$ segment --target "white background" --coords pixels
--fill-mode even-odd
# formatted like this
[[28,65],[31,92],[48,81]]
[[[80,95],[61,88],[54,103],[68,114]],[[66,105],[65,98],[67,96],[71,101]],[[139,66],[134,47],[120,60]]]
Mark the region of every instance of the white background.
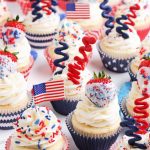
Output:
[[[44,59],[43,51],[38,51],[38,58],[35,63],[32,69],[32,71],[28,80],[28,86],[29,90],[31,89],[33,84],[41,83],[46,81],[50,78],[51,74],[51,72],[45,58]],[[93,56],[90,62],[89,63],[88,68],[90,72],[96,71],[97,72],[101,70],[105,70],[101,62],[100,57],[95,47]],[[120,85],[130,80],[128,73],[120,74],[115,73],[107,71],[108,73],[112,78],[118,89],[119,89]],[[67,137],[69,141],[70,146],[70,150],[78,150],[75,145],[67,128],[65,124],[65,117],[61,115],[60,115],[54,111],[54,112],[61,121],[62,119],[62,127],[63,132]],[[5,131],[0,130],[0,150],[5,150],[4,145],[5,147],[5,142],[9,135],[13,134],[13,130]],[[10,3],[8,3],[9,8],[14,17],[15,16],[18,15],[16,14],[22,15],[19,5],[14,2]],[[51,107],[49,103],[47,103],[43,105],[45,105]]]

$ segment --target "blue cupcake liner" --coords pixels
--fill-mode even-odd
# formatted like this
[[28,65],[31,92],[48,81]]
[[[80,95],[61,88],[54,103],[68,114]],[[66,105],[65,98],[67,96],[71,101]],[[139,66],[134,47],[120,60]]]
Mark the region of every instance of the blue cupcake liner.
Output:
[[133,73],[130,67],[130,66],[129,64],[128,70],[129,76],[130,74],[131,81],[137,81],[136,75]]
[[98,51],[100,55],[102,62],[105,68],[111,71],[119,73],[124,73],[128,71],[128,66],[130,62],[134,57],[126,59],[121,59],[113,58],[109,56],[105,53],[103,52],[99,45],[99,41],[97,44],[98,44],[97,47],[98,47]]
[[13,129],[13,124],[17,121],[18,117],[19,116],[27,109],[33,106],[34,104],[33,98],[30,102],[31,103],[29,103],[25,106],[26,107],[22,109],[13,113],[9,113],[5,114],[1,113],[0,116],[1,120],[0,118],[0,129],[5,130]]
[[49,34],[38,34],[26,33],[26,36],[30,44],[30,46],[34,49],[38,49],[36,50],[40,49],[38,50],[42,49],[41,50],[45,49],[50,45],[53,40],[53,39],[56,34],[56,32]]
[[62,115],[66,115],[65,116],[69,114],[70,113],[75,110],[76,106],[79,101],[75,100],[77,101],[73,100],[75,101],[66,100],[62,100],[60,101],[52,101],[51,103],[55,111]]
[[120,89],[118,94],[119,104],[121,111],[124,117],[130,117],[130,116],[127,110],[126,105],[126,100],[131,89],[131,82],[127,82],[123,84]]
[[91,137],[87,137],[83,135],[81,135],[74,130],[71,122],[72,114],[70,114],[66,119],[66,124],[68,128],[70,133],[71,133],[72,137],[73,138],[76,145],[79,149],[80,150],[109,150],[110,146],[115,143],[116,140],[119,135],[120,131],[120,130],[119,128],[117,133],[113,135],[108,137],[101,137],[97,138]]

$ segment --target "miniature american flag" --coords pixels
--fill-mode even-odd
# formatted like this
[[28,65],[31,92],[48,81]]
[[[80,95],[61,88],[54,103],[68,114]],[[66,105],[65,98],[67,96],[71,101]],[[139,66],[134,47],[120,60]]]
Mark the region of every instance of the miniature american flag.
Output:
[[35,103],[36,104],[37,104],[48,101],[52,101],[63,100],[64,98],[64,80],[51,80],[53,81],[49,81],[45,83],[43,83],[36,85],[33,86],[33,95]]
[[66,13],[67,19],[89,19],[90,17],[90,7],[88,3],[68,3],[66,6]]

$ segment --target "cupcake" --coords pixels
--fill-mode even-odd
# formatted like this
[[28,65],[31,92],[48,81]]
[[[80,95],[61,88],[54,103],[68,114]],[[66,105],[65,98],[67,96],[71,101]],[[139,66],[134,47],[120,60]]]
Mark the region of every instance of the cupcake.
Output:
[[16,67],[17,58],[12,53],[5,51],[1,50],[0,53],[0,115],[0,129],[4,129],[4,130],[13,128],[13,124],[17,119],[22,112],[33,105],[33,101],[31,99],[30,101],[30,96],[27,92],[27,84],[23,76],[23,75],[16,71],[17,70]]
[[141,51],[138,56],[135,57],[130,63],[128,69],[129,74],[131,78],[131,81],[136,81],[137,79],[136,78],[136,74],[137,74],[140,63],[142,61],[143,57],[147,57],[145,56],[149,55],[149,51],[144,48],[142,48]]
[[148,33],[150,29],[150,15],[149,11],[150,9],[150,5],[149,0],[144,0],[139,2],[138,0],[136,1],[131,1],[129,2],[128,0],[124,0],[122,5],[120,6],[115,15],[117,17],[121,16],[123,14],[127,15],[128,14],[132,14],[130,10],[130,7],[136,5],[134,4],[139,4],[140,8],[140,10],[136,10],[135,12],[137,17],[133,18],[132,19],[135,24],[134,28],[135,28],[142,42]]
[[[132,31],[131,33],[127,26],[127,30],[125,30],[123,34],[127,35],[129,37],[125,38],[122,36],[125,36],[121,34],[121,31],[119,34],[118,29],[119,31],[121,27],[120,26],[116,24],[113,29],[109,32],[109,34],[104,36],[102,40],[98,43],[98,51],[99,53],[104,66],[109,70],[115,72],[122,73],[127,72],[129,63],[133,58],[137,56],[141,49],[142,45],[138,36],[135,30],[132,27]],[[134,40],[134,45],[133,43]],[[119,17],[118,19],[120,19]]]
[[[73,60],[75,56],[79,56],[83,55],[79,52],[79,47],[82,46],[82,39],[85,35],[79,24],[76,23],[71,21],[66,20],[62,21],[58,29],[58,34],[56,35],[54,40],[53,40],[51,45],[46,49],[44,53],[45,57],[46,58],[49,65],[53,73],[56,69],[56,65],[55,67],[54,62],[56,59],[60,59],[62,56],[57,54],[55,51],[56,49],[61,47],[62,46],[58,43],[62,41],[63,41],[68,45],[68,49],[65,50],[65,53],[69,56],[68,60],[71,61]],[[87,54],[89,58],[92,54],[92,52],[90,52],[88,53]]]
[[[32,11],[28,13],[28,14],[26,17],[24,22],[26,31],[26,36],[29,41],[30,44],[33,49],[44,49],[48,47],[51,43],[54,37],[57,32],[56,28],[57,29],[60,22],[60,18],[59,16],[49,4],[46,5],[44,2],[40,1],[38,2],[34,2],[32,5]],[[38,15],[35,14],[38,13]],[[38,7],[38,11],[37,9]]]
[[99,149],[104,150],[108,150],[110,147],[116,140],[119,134],[120,126],[120,121],[118,100],[115,86],[112,82],[110,78],[111,77],[106,76],[104,72],[103,72],[98,75],[94,74],[94,78],[89,81],[86,86],[86,90],[85,95],[83,101],[79,102],[77,105],[76,109],[68,116],[66,120],[67,126],[74,140],[77,147],[81,150],[95,150]]
[[[99,3],[97,2],[88,2],[84,1],[82,4],[82,2],[78,4],[82,5],[88,8],[84,10],[87,10],[87,14],[85,15],[83,10],[83,15],[81,11],[79,16],[78,17],[75,13],[73,14],[71,9],[70,11],[70,5],[74,5],[72,4],[68,4],[67,7],[66,14],[66,18],[73,21],[73,22],[77,22],[84,30],[85,34],[91,36],[95,37],[96,39],[100,39],[102,35],[102,29],[101,27],[103,26],[103,22],[104,22],[102,17],[100,17],[102,16],[97,14],[101,14],[101,10],[99,8]],[[77,4],[79,3],[75,3],[75,5],[79,5]],[[86,4],[88,6],[85,6]]]
[[130,128],[125,130],[125,135],[124,135],[119,138],[118,139],[111,147],[110,150],[149,150],[150,148],[150,143],[149,145],[150,139],[150,132],[148,131],[144,134],[139,134],[137,133],[139,129],[137,126],[136,121],[132,118],[125,118],[125,121],[121,122],[121,126],[123,127]]
[[91,53],[92,51],[92,45],[96,42],[95,38],[86,36],[82,38],[82,41],[84,46],[79,47],[78,49],[80,53],[80,55],[78,55],[74,56],[74,59],[68,61],[69,57],[65,52],[64,53],[61,51],[65,50],[69,48],[65,42],[61,42],[61,43],[63,47],[59,48],[59,54],[63,56],[59,59],[57,59],[54,61],[54,65],[57,66],[55,73],[54,71],[54,75],[53,79],[58,79],[60,78],[64,80],[64,86],[65,96],[64,100],[58,101],[53,101],[51,102],[55,110],[61,114],[66,115],[67,115],[75,109],[77,103],[81,100],[81,96],[84,90],[84,86],[85,84],[91,77],[86,68],[86,66],[88,62],[88,54],[86,53]]
[[[139,70],[137,74],[137,81],[132,82],[132,85],[131,90],[128,95],[128,96],[122,99],[121,106],[122,111],[125,116],[135,116],[135,112],[134,109],[135,105],[135,101],[140,98],[142,98],[145,93],[145,92],[150,93],[150,81],[149,77],[150,73],[150,63],[149,56],[147,57],[141,61],[140,65],[139,66]],[[150,97],[146,97],[148,96],[144,97],[144,100],[149,104]],[[150,112],[150,111],[149,107],[146,109],[149,114]],[[150,122],[150,117],[148,117],[148,121]]]
[[60,122],[56,117],[52,111],[44,107],[40,107],[36,106],[37,107],[32,107],[28,109],[25,111],[24,112],[18,120],[15,127],[15,131],[11,138],[7,141],[6,148],[6,150],[40,150],[38,149],[47,150],[68,150],[68,143],[64,135],[62,134],[61,129]]
[[4,49],[7,47],[7,51],[11,52],[12,53],[16,53],[17,55],[18,60],[17,61],[17,70],[24,75],[25,79],[27,79],[30,73],[32,67],[34,63],[34,60],[31,54],[30,55],[31,48],[26,37],[25,36],[25,31],[24,26],[20,21],[19,23],[19,18],[17,15],[16,19],[12,20],[8,20],[3,27],[2,32],[2,39],[0,41],[0,47]]

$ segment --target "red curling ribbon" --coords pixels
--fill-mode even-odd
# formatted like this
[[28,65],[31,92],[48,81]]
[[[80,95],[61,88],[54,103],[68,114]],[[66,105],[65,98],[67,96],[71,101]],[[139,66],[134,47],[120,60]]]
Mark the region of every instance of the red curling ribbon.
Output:
[[143,97],[141,98],[136,99],[135,101],[135,105],[136,105],[133,110],[134,110],[135,113],[140,114],[135,116],[134,117],[135,121],[136,120],[139,131],[136,133],[140,134],[144,134],[147,133],[147,129],[149,128],[149,124],[146,120],[149,116],[149,114],[146,109],[149,108],[149,104],[145,101],[144,100],[150,97],[149,95],[143,95]]
[[42,10],[46,12],[47,15],[50,15],[51,14],[51,10],[49,9],[51,6],[51,2],[50,1],[42,0],[41,1],[41,2],[43,5],[42,6]]
[[70,80],[75,84],[80,84],[80,71],[83,71],[85,68],[87,61],[88,63],[88,58],[86,52],[92,52],[92,46],[90,46],[96,42],[96,41],[94,37],[90,37],[86,36],[84,37],[83,37],[82,41],[84,45],[85,46],[81,46],[79,49],[79,51],[83,56],[83,58],[79,57],[80,56],[75,56],[74,59],[75,63],[73,64],[69,64],[68,67],[68,72],[67,77],[68,75],[68,80]]
[[[132,26],[136,25],[135,24],[133,20],[132,20],[134,17],[134,20],[137,16],[135,12],[135,11],[140,10],[140,6],[138,4],[134,4],[136,5],[130,7],[130,12],[133,14],[127,14],[127,15],[129,22],[126,22],[124,23]],[[132,31],[131,28],[130,31]]]

